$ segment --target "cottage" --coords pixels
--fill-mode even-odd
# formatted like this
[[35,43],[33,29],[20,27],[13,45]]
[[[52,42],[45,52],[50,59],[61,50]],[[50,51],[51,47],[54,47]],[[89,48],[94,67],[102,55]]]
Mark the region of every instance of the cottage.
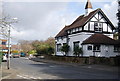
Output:
[[120,50],[119,46],[117,41],[113,39],[113,35],[115,28],[113,25],[104,13],[100,8],[95,10],[92,9],[92,5],[90,1],[91,0],[88,0],[86,4],[85,9],[86,10],[85,14],[78,17],[71,25],[67,26],[66,26],[57,34],[55,38],[56,40],[56,55],[64,55],[61,51],[61,46],[65,45],[63,44],[68,44],[70,47],[70,49],[68,53],[68,56],[74,56],[74,50],[75,46],[78,46],[82,48],[83,52],[83,56],[95,56],[102,57],[102,56],[106,57],[115,56],[119,54]]

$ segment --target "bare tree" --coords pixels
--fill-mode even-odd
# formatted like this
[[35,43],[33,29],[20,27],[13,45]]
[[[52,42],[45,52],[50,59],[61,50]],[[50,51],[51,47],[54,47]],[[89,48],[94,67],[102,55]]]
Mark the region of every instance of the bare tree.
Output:
[[33,48],[31,41],[23,40],[21,40],[19,41],[21,50],[22,50],[26,53],[32,50]]

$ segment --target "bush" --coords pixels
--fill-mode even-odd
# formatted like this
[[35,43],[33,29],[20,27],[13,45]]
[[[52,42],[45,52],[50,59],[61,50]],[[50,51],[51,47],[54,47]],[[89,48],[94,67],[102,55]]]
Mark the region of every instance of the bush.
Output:
[[69,50],[69,47],[71,47],[67,44],[65,44],[61,47],[61,51],[65,53],[65,55],[66,57]]
[[80,46],[75,46],[74,51],[74,55],[75,55],[79,57],[81,53],[82,56],[83,53],[82,48],[78,47]]

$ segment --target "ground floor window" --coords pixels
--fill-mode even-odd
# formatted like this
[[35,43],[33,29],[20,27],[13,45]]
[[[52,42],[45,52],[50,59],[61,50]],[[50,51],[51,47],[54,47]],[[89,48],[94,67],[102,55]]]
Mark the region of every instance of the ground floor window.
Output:
[[87,49],[88,50],[92,50],[92,46],[88,46]]
[[60,52],[61,50],[61,44],[57,44],[57,52]]
[[120,52],[120,47],[118,46],[114,46],[114,51],[116,52]]
[[100,45],[94,45],[93,47],[93,51],[98,52],[100,52]]
[[79,48],[79,41],[75,42],[73,42],[74,45],[73,49],[78,46]]

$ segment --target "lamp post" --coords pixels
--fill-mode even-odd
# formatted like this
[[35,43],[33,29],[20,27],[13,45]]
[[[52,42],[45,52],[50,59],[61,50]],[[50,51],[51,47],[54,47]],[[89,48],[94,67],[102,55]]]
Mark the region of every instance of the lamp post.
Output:
[[7,69],[10,69],[10,52],[11,54],[10,44],[11,32],[11,23],[15,23],[17,19],[18,18],[14,18],[11,20],[15,20],[11,22],[7,22],[8,30],[8,48],[7,61]]

